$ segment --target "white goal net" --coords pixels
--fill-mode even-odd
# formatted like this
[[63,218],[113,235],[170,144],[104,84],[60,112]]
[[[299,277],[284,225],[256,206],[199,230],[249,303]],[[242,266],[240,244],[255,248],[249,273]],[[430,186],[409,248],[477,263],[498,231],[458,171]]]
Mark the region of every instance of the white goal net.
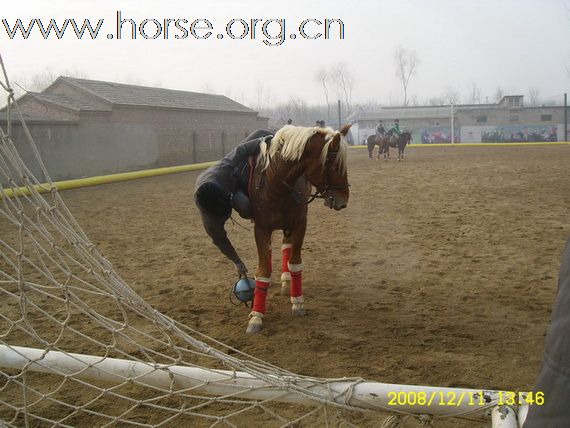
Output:
[[[418,401],[417,407],[389,406],[387,392],[391,390],[420,395],[432,391],[425,388],[378,384],[360,379],[320,379],[297,375],[262,361],[215,340],[187,325],[183,325],[152,308],[127,285],[81,229],[51,182],[24,121],[15,104],[5,71],[3,87],[8,97],[5,125],[0,133],[0,425],[15,426],[308,426],[365,426],[396,425],[402,421],[400,417],[386,416],[385,409],[400,415],[416,414],[409,420],[415,424],[432,422],[432,416],[455,416],[489,421],[494,411],[497,421],[517,420],[516,408],[498,408],[495,391],[453,390],[481,403],[477,406],[437,407]],[[12,123],[16,118],[28,137],[27,148],[35,154],[38,169],[44,172],[40,182],[22,160],[12,139]],[[434,394],[448,391],[434,388]],[[188,301],[188,312],[194,309]]]

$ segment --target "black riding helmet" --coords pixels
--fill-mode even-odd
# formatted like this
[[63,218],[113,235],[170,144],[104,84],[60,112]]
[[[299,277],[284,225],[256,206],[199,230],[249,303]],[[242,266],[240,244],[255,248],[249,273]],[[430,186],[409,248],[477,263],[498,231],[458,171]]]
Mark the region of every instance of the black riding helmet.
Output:
[[217,216],[229,217],[231,214],[231,202],[229,196],[218,183],[211,181],[202,184],[197,190],[195,194],[195,199],[198,205],[207,212]]

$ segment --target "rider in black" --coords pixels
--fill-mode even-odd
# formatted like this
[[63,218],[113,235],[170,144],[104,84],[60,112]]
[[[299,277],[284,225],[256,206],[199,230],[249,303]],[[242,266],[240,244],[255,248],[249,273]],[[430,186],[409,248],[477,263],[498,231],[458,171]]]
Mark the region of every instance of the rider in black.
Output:
[[383,136],[386,132],[385,127],[384,129],[382,120],[380,120],[376,129],[376,135],[379,136]]
[[216,164],[210,167],[199,176],[196,181],[195,202],[199,210],[205,230],[219,250],[234,263],[239,276],[245,277],[247,273],[247,268],[235,250],[228,237],[224,226],[226,221],[230,218],[233,207],[241,217],[248,219],[252,217],[248,193],[248,173],[249,169],[248,158],[259,153],[259,145],[265,138],[273,134],[267,130],[257,130],[249,136]]

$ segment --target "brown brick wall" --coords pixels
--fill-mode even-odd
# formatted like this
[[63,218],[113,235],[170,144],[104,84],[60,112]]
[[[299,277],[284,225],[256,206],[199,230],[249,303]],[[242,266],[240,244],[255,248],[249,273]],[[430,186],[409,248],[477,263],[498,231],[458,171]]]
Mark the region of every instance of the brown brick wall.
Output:
[[158,153],[157,166],[166,166],[210,161],[218,159],[230,151],[250,133],[260,126],[256,113],[215,112],[115,106],[113,110],[112,120],[115,125],[120,124],[126,126],[141,123],[151,128],[158,147]]

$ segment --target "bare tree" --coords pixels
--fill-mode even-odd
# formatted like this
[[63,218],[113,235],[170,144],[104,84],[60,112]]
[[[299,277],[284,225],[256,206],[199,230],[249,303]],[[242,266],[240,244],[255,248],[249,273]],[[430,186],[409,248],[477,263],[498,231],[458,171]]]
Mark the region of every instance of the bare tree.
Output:
[[427,104],[431,106],[438,106],[446,104],[444,98],[440,97],[432,97],[428,99]]
[[205,82],[202,86],[201,88],[201,92],[208,94],[217,94],[217,93],[210,84],[209,82]]
[[480,104],[481,102],[481,93],[480,89],[476,83],[472,83],[469,89],[468,103],[473,104]]
[[443,97],[445,104],[457,104],[460,98],[460,95],[458,91],[454,88],[450,86],[448,86],[445,91]]
[[499,86],[498,85],[495,91],[494,100],[497,103],[499,103],[502,99],[504,96],[504,90]]
[[[57,78],[59,74],[47,67],[44,71],[31,75],[23,75],[17,76],[13,79],[15,95],[18,97],[22,95],[26,92],[41,92],[53,83]],[[67,69],[61,73],[61,75],[80,78],[87,78],[87,74],[76,69],[71,70]]]
[[529,101],[531,106],[538,106],[539,104],[539,98],[540,92],[538,88],[536,87],[531,87],[528,89]]
[[408,88],[411,77],[415,74],[416,68],[419,61],[415,51],[410,51],[400,46],[394,53],[394,57],[396,64],[396,75],[402,83],[404,95],[404,106],[408,106]]
[[261,112],[268,107],[271,101],[271,93],[269,89],[264,87],[263,83],[259,80],[257,80],[255,91],[255,101],[254,108],[259,112]]
[[339,94],[339,98],[344,98],[345,103],[348,111],[351,111],[352,97],[352,92],[354,85],[354,79],[346,63],[341,62],[334,66],[331,73],[331,79],[335,82],[337,86],[337,90]]
[[296,97],[292,97],[284,104],[280,105],[277,109],[278,115],[282,118],[288,118],[292,119],[294,123],[299,124],[308,124],[308,107],[306,101],[300,98]]
[[329,94],[328,90],[327,83],[330,79],[329,74],[325,68],[321,68],[316,72],[315,78],[322,86],[327,107],[327,123],[330,119],[331,108],[329,98]]

